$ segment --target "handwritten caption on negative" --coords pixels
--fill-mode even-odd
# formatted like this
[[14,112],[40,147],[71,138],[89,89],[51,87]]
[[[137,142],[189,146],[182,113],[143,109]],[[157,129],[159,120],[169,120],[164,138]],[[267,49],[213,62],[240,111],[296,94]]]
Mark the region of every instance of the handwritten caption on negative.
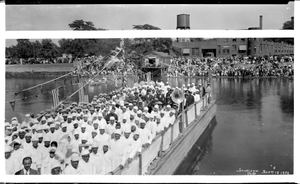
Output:
[[240,168],[237,170],[235,171],[239,173],[244,173],[248,175],[265,175],[263,174],[268,175],[286,175],[290,174],[289,171],[284,171],[268,170],[260,170],[248,169],[244,169]]

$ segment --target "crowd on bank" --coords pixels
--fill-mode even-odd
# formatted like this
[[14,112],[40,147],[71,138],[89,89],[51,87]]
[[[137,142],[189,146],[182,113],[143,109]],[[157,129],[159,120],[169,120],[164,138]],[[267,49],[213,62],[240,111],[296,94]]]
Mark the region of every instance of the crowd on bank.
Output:
[[[126,88],[113,91],[108,94],[100,94],[95,96],[90,103],[79,103],[73,102],[69,107],[59,107],[53,113],[49,110],[41,112],[35,116],[34,114],[26,114],[25,119],[20,121],[17,117],[5,122],[5,160],[6,174],[11,175],[33,175],[37,174],[46,175],[66,174],[64,175],[99,175],[108,174],[118,167],[122,168],[126,162],[131,162],[135,155],[140,154],[142,149],[148,147],[152,142],[156,135],[163,132],[174,123],[177,114],[185,108],[201,99],[206,93],[210,96],[211,92],[211,88],[209,83],[205,86],[201,84],[195,85],[195,83],[184,85],[180,88],[175,88],[161,82],[141,83],[131,88]],[[174,90],[181,91],[183,95],[183,101],[178,105],[172,99],[172,94]]]
[[294,68],[293,64],[294,58],[293,56],[286,56],[282,57],[276,56],[272,56],[268,57],[238,57],[220,58],[216,57],[204,58],[191,57],[179,58],[172,58],[171,63],[169,66],[167,76],[203,76],[207,77],[210,75],[214,77],[217,76],[247,77],[290,77],[294,75]]

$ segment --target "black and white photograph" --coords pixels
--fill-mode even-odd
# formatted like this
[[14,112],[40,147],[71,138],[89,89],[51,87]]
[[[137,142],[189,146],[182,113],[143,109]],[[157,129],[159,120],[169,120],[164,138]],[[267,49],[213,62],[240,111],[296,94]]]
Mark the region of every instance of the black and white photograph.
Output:
[[[2,94],[4,105],[2,110],[5,120],[2,170],[6,182],[21,182],[24,178],[13,175],[38,175],[23,181],[37,181],[52,182],[106,182],[110,181],[127,182],[232,182],[299,182],[296,177],[298,171],[297,130],[294,97],[295,60],[299,58],[297,52],[297,27],[294,23],[297,2],[291,1],[281,4],[131,4],[25,4],[6,3],[3,14],[3,36],[1,42],[3,65],[3,82],[5,89]],[[153,180],[153,175],[162,177]],[[123,176],[130,176],[127,181]]]
[[[238,175],[293,174],[294,71],[294,38],[137,38],[125,39],[44,39],[40,40],[16,39],[16,43],[6,47],[6,96],[5,109],[6,121],[5,125],[6,133],[5,142],[6,174],[26,174],[27,170],[34,171],[27,174],[73,174],[100,175],[105,174],[120,175]],[[8,44],[15,40],[6,40]]]

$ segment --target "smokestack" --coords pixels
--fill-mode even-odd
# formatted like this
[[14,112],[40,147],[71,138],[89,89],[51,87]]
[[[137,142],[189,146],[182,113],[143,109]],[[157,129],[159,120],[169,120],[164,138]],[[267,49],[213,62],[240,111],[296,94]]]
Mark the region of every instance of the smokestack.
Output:
[[263,17],[264,16],[260,15],[259,26],[261,31],[263,28]]

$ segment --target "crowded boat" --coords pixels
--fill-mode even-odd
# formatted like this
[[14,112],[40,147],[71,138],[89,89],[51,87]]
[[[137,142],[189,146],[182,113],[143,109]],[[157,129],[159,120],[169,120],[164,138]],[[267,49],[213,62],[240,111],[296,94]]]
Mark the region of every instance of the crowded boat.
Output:
[[[73,102],[68,106],[61,105],[54,110],[45,110],[35,115],[29,112],[22,120],[14,117],[10,120],[5,120],[5,166],[7,175],[103,175],[111,173],[117,168],[123,168],[126,162],[130,163],[135,156],[141,153],[141,149],[149,147],[157,135],[162,133],[175,122],[177,115],[186,108],[198,101],[206,94],[211,98],[211,90],[210,83],[202,84],[187,84],[180,87],[172,87],[166,82],[143,82],[137,83],[131,88],[121,88],[107,93],[96,94],[90,102]],[[176,101],[178,95],[181,94],[182,101]]]

